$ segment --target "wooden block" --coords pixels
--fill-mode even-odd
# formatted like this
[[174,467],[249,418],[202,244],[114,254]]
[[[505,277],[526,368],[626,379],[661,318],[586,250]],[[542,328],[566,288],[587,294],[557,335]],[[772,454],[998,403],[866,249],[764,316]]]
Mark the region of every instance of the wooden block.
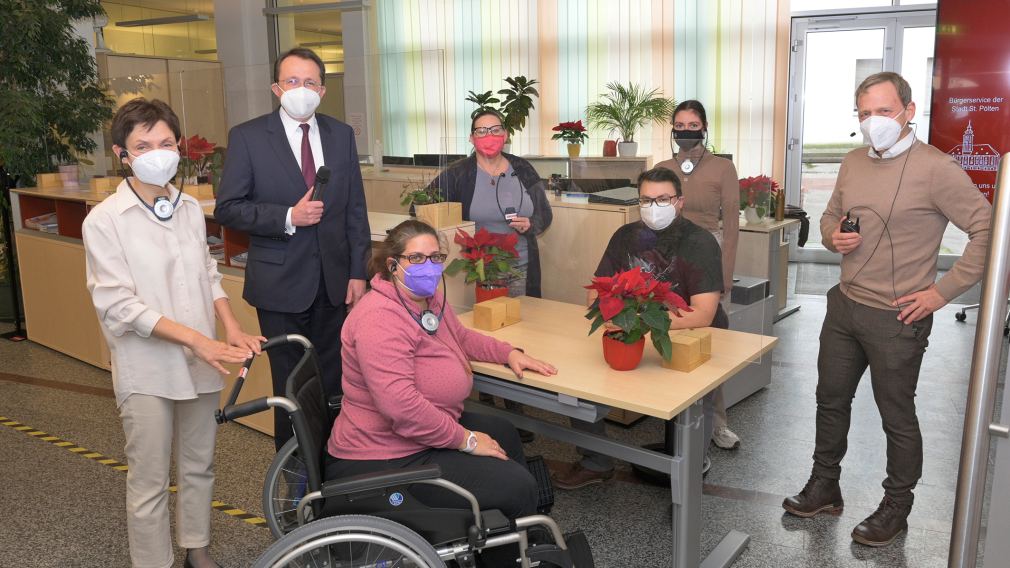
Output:
[[712,350],[711,332],[705,329],[690,329],[688,330],[682,330],[679,334],[691,337],[695,337],[701,340],[701,351],[705,362],[711,358]]
[[493,331],[500,329],[505,326],[507,308],[505,304],[491,300],[473,305],[473,317],[474,327],[482,330]]
[[606,419],[620,424],[624,426],[630,426],[645,416],[645,415],[635,412],[623,409],[612,409],[610,413],[607,415]]
[[183,191],[188,194],[199,200],[211,200],[215,198],[212,184],[206,183],[194,185],[183,185]]
[[682,372],[689,372],[696,368],[706,361],[710,356],[705,356],[702,351],[703,345],[703,340],[698,337],[687,335],[681,332],[672,332],[670,335],[672,346],[672,355],[669,361],[661,361],[664,367]]
[[117,188],[122,179],[118,177],[92,177],[89,181],[89,187],[91,191],[98,192],[114,192]]
[[492,331],[520,322],[520,302],[518,298],[498,297],[474,305],[474,326],[482,329]]
[[41,173],[36,175],[37,187],[43,189],[64,187],[61,174],[57,173]]
[[440,203],[425,205],[415,206],[415,214],[418,219],[427,223],[435,228],[442,228],[462,224],[462,210],[461,203]]

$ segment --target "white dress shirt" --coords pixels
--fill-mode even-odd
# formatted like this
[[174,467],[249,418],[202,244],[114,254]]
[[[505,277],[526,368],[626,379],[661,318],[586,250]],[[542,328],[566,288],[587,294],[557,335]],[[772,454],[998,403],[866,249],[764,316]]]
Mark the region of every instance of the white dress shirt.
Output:
[[[279,112],[283,127],[300,170],[302,166],[301,153],[303,131],[300,127],[303,123],[291,117],[281,108]],[[305,123],[309,125],[309,141],[314,163],[317,170],[325,164],[317,121],[314,113]],[[289,208],[286,215],[285,224],[285,230],[287,234],[294,234],[297,228],[291,223],[292,208]]]
[[868,154],[871,158],[878,159],[885,159],[892,158],[901,154],[908,149],[909,149],[915,140],[915,132],[913,131],[907,134],[880,155],[871,145],[869,148]]
[[[152,336],[153,328],[163,316],[212,338],[216,337],[214,301],[227,297],[222,287],[216,261],[209,254],[203,210],[194,197],[183,194],[170,221],[159,221],[123,181],[114,194],[92,209],[85,219],[82,228],[86,259],[87,285],[112,356],[112,374],[117,406],[136,393],[178,400],[194,399],[199,394],[221,391],[224,385],[221,375],[186,347]],[[179,191],[169,185],[173,200]]]

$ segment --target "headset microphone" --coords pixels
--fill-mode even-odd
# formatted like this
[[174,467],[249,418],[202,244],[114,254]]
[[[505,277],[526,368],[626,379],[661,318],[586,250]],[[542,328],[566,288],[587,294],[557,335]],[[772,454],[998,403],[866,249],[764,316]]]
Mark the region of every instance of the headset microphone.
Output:
[[312,201],[319,201],[322,189],[330,179],[330,169],[326,166],[320,166],[316,174],[314,189],[312,196]]

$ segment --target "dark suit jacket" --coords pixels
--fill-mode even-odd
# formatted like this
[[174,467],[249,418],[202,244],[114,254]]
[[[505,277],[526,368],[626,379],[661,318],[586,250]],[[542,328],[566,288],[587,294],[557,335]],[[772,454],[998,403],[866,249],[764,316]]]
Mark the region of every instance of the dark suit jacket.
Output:
[[357,153],[352,128],[328,116],[316,114],[325,164],[331,171],[331,178],[321,193],[325,211],[318,225],[297,228],[294,236],[285,234],[286,211],[303,197],[307,189],[277,111],[235,126],[230,132],[227,156],[217,197],[215,217],[223,226],[249,233],[249,248],[243,297],[256,308],[287,313],[307,311],[315,299],[322,270],[329,300],[337,306],[344,304],[349,278],[366,279],[366,268],[371,250],[370,233]]

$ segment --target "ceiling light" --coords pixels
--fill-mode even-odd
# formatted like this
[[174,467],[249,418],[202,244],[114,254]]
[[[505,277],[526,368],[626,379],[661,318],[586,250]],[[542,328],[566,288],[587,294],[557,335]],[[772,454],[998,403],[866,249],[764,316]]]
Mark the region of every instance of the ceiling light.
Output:
[[135,27],[194,22],[210,20],[210,15],[195,13],[176,16],[137,20],[121,21],[116,23],[116,27]]

